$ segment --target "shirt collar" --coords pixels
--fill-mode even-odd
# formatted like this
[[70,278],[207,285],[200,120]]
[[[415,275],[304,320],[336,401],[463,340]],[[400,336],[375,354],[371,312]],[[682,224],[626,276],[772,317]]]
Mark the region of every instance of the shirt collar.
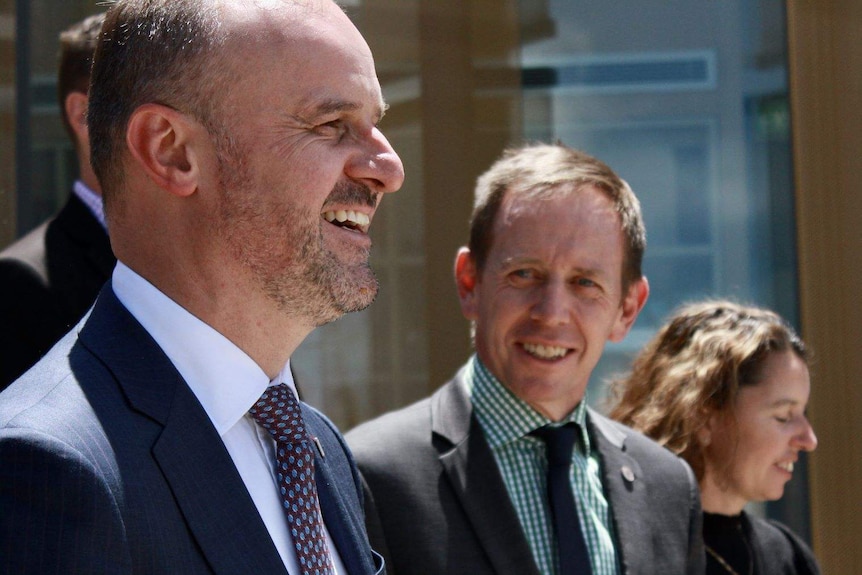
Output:
[[295,387],[288,361],[279,375],[270,381],[264,371],[246,353],[217,331],[172,300],[142,277],[119,261],[112,275],[112,287],[119,300],[141,324],[161,348],[197,397],[221,437],[234,426],[260,397],[269,385],[285,383],[296,393]]
[[568,416],[559,422],[554,422],[534,409],[514,394],[500,382],[474,354],[468,363],[466,374],[466,382],[476,414],[485,432],[489,445],[493,449],[517,440],[546,425],[557,426],[573,422],[578,424],[585,456],[590,454],[590,444],[586,426],[586,401],[582,400]]
[[87,186],[81,180],[75,180],[73,187],[73,192],[84,204],[93,215],[103,228],[107,231],[107,226],[104,212],[103,197],[98,194]]

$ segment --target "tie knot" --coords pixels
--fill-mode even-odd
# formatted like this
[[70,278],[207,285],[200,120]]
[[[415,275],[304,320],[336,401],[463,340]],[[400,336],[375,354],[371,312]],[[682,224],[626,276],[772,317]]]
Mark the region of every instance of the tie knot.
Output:
[[258,424],[268,431],[278,443],[294,443],[306,440],[306,433],[300,407],[292,391],[287,385],[282,383],[278,385],[268,387],[257,402],[252,406],[249,412]]
[[570,423],[557,427],[545,426],[533,431],[531,434],[543,440],[546,445],[546,451],[549,465],[554,466],[562,465],[566,466],[570,465],[574,446],[577,439],[578,427],[576,423]]

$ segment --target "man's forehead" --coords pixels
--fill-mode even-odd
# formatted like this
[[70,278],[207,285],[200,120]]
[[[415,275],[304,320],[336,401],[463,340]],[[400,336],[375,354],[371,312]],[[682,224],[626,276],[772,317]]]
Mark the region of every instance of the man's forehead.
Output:
[[277,41],[301,36],[304,31],[314,30],[322,19],[332,20],[333,15],[344,14],[339,7],[329,0],[222,0],[219,9],[225,33],[230,37],[238,37],[248,43],[255,41],[261,43]]
[[230,17],[233,22],[253,22],[258,21],[263,17],[276,15],[297,16],[324,9],[333,6],[338,7],[330,0],[220,0],[219,8],[225,17]]
[[511,220],[523,217],[531,218],[544,213],[573,220],[591,220],[600,214],[610,216],[622,228],[622,222],[611,198],[598,187],[590,185],[571,185],[567,184],[540,190],[510,191],[504,196],[498,216],[495,223],[502,224],[510,224]]
[[[495,220],[490,251],[510,262],[514,260],[526,262],[531,259],[542,260],[550,253],[565,253],[578,254],[580,268],[598,270],[607,266],[600,265],[612,251],[622,260],[624,253],[624,238],[619,215],[614,208],[611,200],[599,190],[592,191],[588,189],[581,192],[546,193],[539,197],[527,195],[514,194],[506,197]],[[595,260],[586,257],[592,249],[597,250]],[[530,237],[528,244],[522,243]]]

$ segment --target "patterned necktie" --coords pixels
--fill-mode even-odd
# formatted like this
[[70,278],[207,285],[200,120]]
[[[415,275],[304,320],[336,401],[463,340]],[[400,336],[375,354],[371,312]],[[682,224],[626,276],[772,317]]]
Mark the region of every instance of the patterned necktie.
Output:
[[549,502],[558,545],[559,573],[563,575],[591,575],[592,571],[590,559],[582,531],[569,475],[572,461],[572,454],[578,431],[577,425],[572,423],[559,427],[545,426],[531,433],[545,442],[548,462],[547,482]]
[[303,575],[334,575],[334,570],[324,532],[314,476],[314,457],[299,405],[291,389],[285,383],[268,388],[249,412],[258,424],[268,431],[276,441],[276,460],[278,485],[299,562]]

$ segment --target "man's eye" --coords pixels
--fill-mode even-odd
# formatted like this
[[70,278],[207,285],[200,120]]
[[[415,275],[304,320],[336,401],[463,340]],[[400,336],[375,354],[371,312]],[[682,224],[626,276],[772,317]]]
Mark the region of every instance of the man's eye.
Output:
[[596,287],[597,283],[591,279],[589,278],[579,278],[575,281],[577,285],[583,287]]
[[341,134],[345,130],[344,123],[340,120],[335,120],[328,122],[324,123],[317,126],[317,130],[328,134],[335,133]]
[[527,269],[519,269],[512,272],[511,271],[511,275],[514,279],[519,280],[529,280],[535,278],[535,274],[533,270]]

